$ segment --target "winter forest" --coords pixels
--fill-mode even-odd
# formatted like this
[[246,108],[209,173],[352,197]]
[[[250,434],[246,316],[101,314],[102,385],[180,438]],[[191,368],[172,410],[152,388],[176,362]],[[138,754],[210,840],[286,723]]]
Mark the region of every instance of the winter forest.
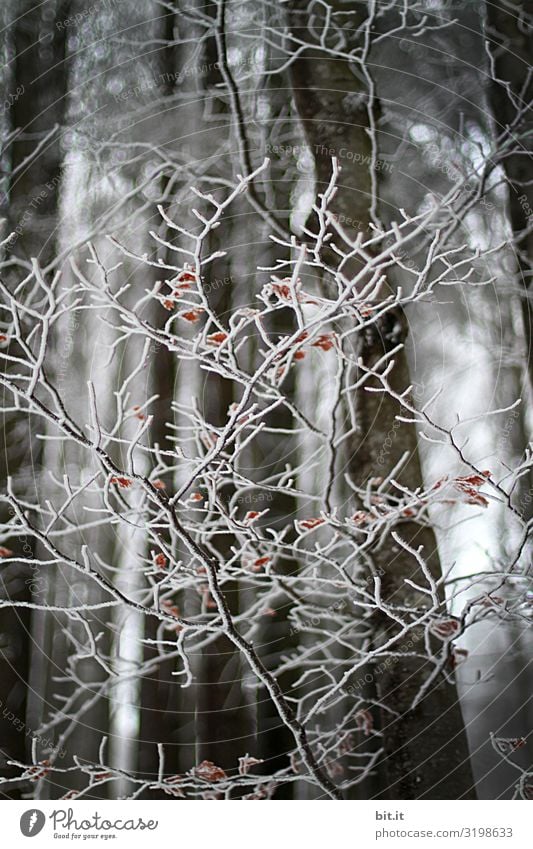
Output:
[[533,2],[516,0],[1,0],[0,371],[2,435],[0,487],[0,794],[6,799],[298,800],[533,799],[531,669],[533,486],[533,319],[530,294],[533,275]]

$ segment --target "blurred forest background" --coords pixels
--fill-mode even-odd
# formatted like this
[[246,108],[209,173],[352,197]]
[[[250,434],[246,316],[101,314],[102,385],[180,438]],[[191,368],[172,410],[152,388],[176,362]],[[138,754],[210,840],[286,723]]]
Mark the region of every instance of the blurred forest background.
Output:
[[[528,580],[533,500],[530,283],[533,269],[532,69],[533,5],[525,0],[358,0],[214,0],[4,0],[1,6],[1,209],[2,501],[0,505],[0,766],[3,798],[134,798],[419,798],[533,798],[531,672],[533,592]],[[191,341],[197,316],[181,322],[190,347],[177,349],[157,265],[170,270],[181,296],[202,274],[213,346],[235,326],[240,311],[258,308],[257,296],[279,262],[317,298],[339,260],[325,243],[306,268],[297,269],[298,244],[313,244],[322,219],[313,204],[334,173],[333,157],[340,167],[339,187],[330,207],[347,240],[382,234],[388,285],[401,299],[372,325],[387,351],[394,343],[399,386],[458,442],[454,450],[386,402],[341,413],[335,387],[351,385],[328,353],[331,326],[288,371],[283,391],[292,402],[263,413],[263,428],[239,448],[239,463],[209,453],[242,395],[228,365],[210,368]],[[381,642],[377,582],[363,607],[350,609],[343,589],[324,578],[337,549],[304,572],[292,521],[369,508],[364,487],[399,468],[405,451],[411,459],[401,478],[409,493],[461,475],[474,490],[465,501],[448,497],[431,516],[404,512],[396,529],[407,545],[423,544],[433,574],[445,574],[438,631],[448,662],[426,688],[420,648],[379,676],[370,657]],[[238,635],[226,623],[212,575],[206,583],[197,560],[194,575],[165,584],[166,613],[215,626],[199,634],[143,612],[159,605],[157,568],[184,559],[170,525],[155,520],[181,486],[180,511],[192,541],[229,570],[222,585]],[[394,522],[361,551],[356,527],[352,553],[338,559],[359,587],[367,587],[359,569],[390,576],[382,581],[393,627],[419,604],[407,584],[415,557],[394,542]],[[208,265],[186,267],[174,250],[195,227],[194,207],[207,217],[210,201],[193,190],[225,199],[243,178],[248,184],[205,237],[202,250],[215,255]],[[136,471],[152,483],[147,498],[164,500],[146,517],[144,497],[122,479],[137,427],[146,425]],[[68,418],[87,438],[96,428],[98,409],[114,467],[60,428]],[[256,513],[262,530],[250,576],[231,567]],[[298,328],[299,308],[282,305],[268,314],[268,333],[291,334]],[[372,328],[346,340],[372,369],[379,360]],[[398,248],[396,223],[428,215],[425,231]],[[369,655],[353,676],[365,685],[355,705],[349,686],[338,699],[338,676]],[[239,648],[239,634],[245,635],[275,683],[247,663]],[[243,352],[250,375],[260,366],[262,340],[258,331]],[[331,708],[306,720],[306,712],[330,687]],[[30,392],[18,362],[34,357],[36,378]],[[123,309],[104,290],[112,276],[124,288]],[[347,275],[358,274],[375,249],[347,260]],[[490,472],[489,496],[479,495],[475,469]],[[334,438],[344,428],[343,459],[335,466]],[[411,706],[415,686],[424,688],[423,707]],[[190,488],[182,456],[197,464]],[[191,632],[187,688],[182,655]],[[282,552],[271,572],[271,539]],[[335,327],[339,339],[351,318],[342,316]],[[418,278],[428,296],[412,295]],[[309,751],[296,723],[307,726]],[[289,702],[270,699],[277,686]],[[49,402],[58,419],[42,413]]]

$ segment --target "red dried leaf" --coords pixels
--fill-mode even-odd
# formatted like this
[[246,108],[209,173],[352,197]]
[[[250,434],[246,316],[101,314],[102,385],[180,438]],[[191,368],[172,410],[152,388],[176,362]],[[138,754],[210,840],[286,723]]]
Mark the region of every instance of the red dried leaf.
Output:
[[168,561],[166,556],[161,552],[162,553],[159,553],[155,556],[154,561],[155,565],[162,569],[166,568]]
[[166,609],[168,613],[178,617],[180,614],[179,608],[170,600],[166,599],[161,602],[161,605]]
[[186,268],[180,272],[177,279],[179,284],[182,285],[187,281],[192,282],[196,282],[196,274],[192,271]]
[[243,757],[239,757],[239,775],[247,775],[252,767],[256,765],[264,762],[263,759],[259,759],[252,757],[247,754]]
[[109,483],[117,485],[121,488],[128,488],[132,486],[132,481],[125,477],[121,476],[112,476]]
[[328,351],[334,347],[334,338],[333,334],[329,333],[330,334],[324,334],[318,337],[318,339],[312,343],[312,347],[316,347],[320,348],[324,351]]
[[456,481],[455,486],[459,491],[467,496],[466,498],[462,499],[465,503],[477,506],[481,506],[485,507],[489,505],[488,499],[478,492],[472,487],[467,485],[461,481]]
[[217,609],[217,604],[215,600],[211,594],[210,591],[207,591],[204,596],[205,605],[207,609]]
[[[477,491],[476,487],[482,486],[491,473],[486,469],[480,475],[475,474],[450,480],[446,477],[440,479],[433,484],[433,489],[439,489],[444,486],[454,489],[460,494],[460,501],[464,503],[476,506],[487,507],[489,503],[488,499],[483,495]],[[454,503],[454,500],[450,500],[449,503]]]
[[204,500],[204,496],[199,492],[195,491],[195,492],[191,493],[189,497],[189,500],[195,502],[200,502]]
[[307,529],[312,529],[324,523],[326,521],[322,518],[309,518],[311,519],[301,520],[299,523],[302,528]]
[[132,410],[136,418],[140,420],[145,420],[145,416],[141,411],[141,407],[138,405],[132,406]]
[[486,479],[491,477],[491,472],[488,470],[484,470],[479,474],[474,474],[467,476],[456,478],[457,482],[463,482],[472,486],[480,486],[486,483]]
[[183,792],[178,785],[183,781],[183,777],[179,774],[175,774],[164,778],[164,784],[167,785],[163,787],[164,792],[171,796],[179,798],[183,798],[185,797]]
[[358,729],[363,731],[365,736],[369,736],[373,728],[374,723],[372,715],[368,709],[362,709],[356,713],[354,718]]
[[73,798],[77,798],[78,794],[79,791],[74,790],[70,790],[60,799],[64,800],[68,800]]
[[246,521],[252,521],[256,519],[261,515],[258,511],[248,511],[245,516],[244,519]]
[[268,556],[264,556],[259,558],[254,561],[254,565],[260,567],[267,564],[269,562],[271,558]]
[[191,288],[189,283],[181,283],[178,287],[173,290],[172,295],[175,300],[181,298],[185,291]]
[[267,798],[267,793],[263,788],[259,788],[256,792],[249,794],[244,795],[241,800],[263,800]]
[[290,286],[284,283],[280,283],[272,282],[271,285],[272,292],[282,299],[287,300],[291,298],[291,293]]
[[488,595],[483,598],[475,602],[475,603],[485,607],[497,607],[504,603],[504,598],[497,596]]
[[36,782],[50,773],[49,764],[50,766],[50,761],[47,759],[40,761],[38,766],[33,766],[27,770],[27,774],[32,777],[29,779]]
[[[273,281],[263,288],[263,295],[267,298],[273,295],[282,301],[289,302],[293,301],[293,295],[291,291],[291,278],[284,278],[281,282]],[[308,294],[296,291],[296,298],[298,302],[309,304],[317,304],[316,300],[312,300]],[[301,283],[298,278],[295,283],[295,288],[297,291]]]
[[164,490],[166,489],[166,485],[162,480],[158,479],[157,479],[153,481],[153,486],[158,490]]
[[164,780],[165,783],[171,784],[175,784],[180,782],[184,779],[181,775],[177,774],[166,777]]
[[354,746],[354,739],[353,734],[349,731],[343,738],[340,742],[337,748],[337,755],[342,756],[353,750]]
[[168,299],[163,299],[162,301],[162,305],[167,311],[171,311],[175,308],[175,304],[174,300]]
[[243,557],[243,567],[253,572],[257,573],[262,571],[264,566],[271,561],[271,557],[267,556],[262,556],[255,559],[248,557]]
[[341,764],[336,761],[330,761],[325,763],[325,767],[328,774],[331,779],[341,778],[345,774],[345,770],[342,764]]
[[43,778],[50,773],[50,769],[44,769],[32,775],[33,776],[29,779],[32,781],[38,781],[42,778]]
[[207,336],[207,340],[208,344],[213,345],[220,345],[228,338],[228,334],[224,332],[219,331],[214,333]]
[[460,622],[454,619],[449,619],[447,620],[437,620],[432,623],[430,627],[431,632],[440,639],[447,640],[456,635],[460,630]]
[[217,766],[212,762],[204,759],[198,766],[196,766],[193,771],[195,776],[203,780],[211,782],[215,782],[223,780],[227,778],[225,771],[221,767]]
[[180,313],[180,317],[188,321],[193,323],[199,321],[204,311],[203,309],[191,309],[191,310]]
[[452,669],[456,669],[459,665],[465,661],[468,656],[468,651],[464,649],[457,648],[453,648],[452,652],[449,657],[449,664]]
[[[163,600],[161,603],[162,607],[164,607],[169,614],[176,617],[180,616],[180,609],[169,600]],[[183,630],[183,626],[179,623],[166,623],[165,626],[166,630],[174,631],[175,633],[179,633]]]
[[[228,415],[231,415],[236,412],[239,408],[239,404],[233,401],[228,408]],[[249,419],[249,415],[242,415],[236,420],[240,424],[245,424]]]
[[369,523],[373,522],[373,517],[368,513],[359,509],[351,518],[351,521],[358,526]]
[[6,547],[2,546],[0,546],[0,557],[9,557],[13,555],[13,551],[10,549]]
[[297,351],[296,353],[295,351],[294,358],[296,360],[301,360],[305,358],[306,354],[304,351]]
[[179,787],[173,786],[163,786],[163,791],[168,795],[174,797],[181,798],[185,798],[185,794],[183,792]]

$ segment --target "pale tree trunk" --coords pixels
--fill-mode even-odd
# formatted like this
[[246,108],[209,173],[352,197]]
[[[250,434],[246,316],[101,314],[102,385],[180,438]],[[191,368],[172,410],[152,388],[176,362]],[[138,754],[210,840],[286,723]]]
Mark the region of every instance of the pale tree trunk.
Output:
[[[517,3],[515,9],[497,0],[486,4],[486,32],[492,64],[491,71],[494,75],[489,84],[488,95],[493,118],[495,136],[501,138],[501,148],[505,153],[501,162],[506,177],[508,192],[508,217],[513,236],[512,249],[515,255],[515,268],[511,270],[519,280],[525,339],[525,370],[529,377],[529,397],[533,389],[533,316],[531,300],[533,269],[533,182],[531,178],[531,159],[533,148],[533,119],[531,114],[533,101],[533,17],[524,3]],[[529,520],[533,515],[533,474],[522,477],[516,501],[525,518]],[[520,455],[529,443],[525,418],[526,403],[520,409],[520,419],[513,431],[522,444],[518,446]],[[524,433],[520,441],[519,424]]]
[[[413,707],[414,701],[434,667],[426,658],[404,654],[377,677],[376,688],[380,701],[396,715],[382,712],[381,721],[385,753],[380,769],[383,783],[376,795],[381,798],[475,798],[464,726],[455,686],[442,678],[435,680],[422,699]],[[343,158],[337,193],[330,209],[344,220],[348,234],[355,235],[349,221],[359,221],[368,234],[374,189],[372,169],[358,163],[371,162],[373,155],[368,88],[360,73],[356,76],[347,62],[338,58],[330,59],[318,50],[308,49],[291,65],[294,96],[310,147],[315,156],[318,192],[325,189],[331,177],[331,157],[343,147],[352,152],[352,159]],[[363,488],[371,478],[380,473],[376,461],[401,409],[396,401],[387,394],[360,392],[356,398],[357,430],[349,448],[349,473],[354,484]],[[406,578],[423,586],[427,583],[415,558],[388,535],[372,551],[373,567],[382,577],[382,599],[387,604],[418,610],[427,606],[425,596],[405,582]],[[407,328],[403,313],[397,309],[365,336],[358,352],[367,368],[372,368],[384,354],[406,338]],[[417,435],[413,425],[401,424],[387,459],[391,470],[406,451],[409,458],[395,478],[412,490],[422,483],[418,454]],[[423,555],[434,579],[441,577],[435,537],[431,528],[407,521],[398,528],[402,538],[409,547],[423,546]],[[410,382],[404,349],[394,356],[395,365],[389,383],[396,392],[403,392]],[[301,36],[306,32],[308,8],[307,2],[292,2],[290,17],[291,30]],[[395,633],[395,625],[387,617],[375,618],[375,642],[377,646]],[[358,16],[359,28],[365,25],[366,13],[363,9]],[[334,11],[346,11],[343,3],[331,3]],[[422,634],[411,631],[409,640],[420,639],[423,647]],[[378,103],[373,104],[373,117],[377,117]],[[375,380],[366,386],[381,385]],[[397,646],[401,652],[404,640]]]
[[[192,767],[194,761],[183,753],[186,749],[190,752],[193,741],[188,745],[181,742],[183,724],[183,698],[179,680],[171,674],[175,668],[175,661],[165,659],[154,646],[145,644],[143,658],[144,664],[150,664],[149,670],[140,680],[140,695],[139,768],[141,774],[153,776],[157,774],[158,766],[157,743],[163,743],[165,758],[165,772],[171,775]],[[168,423],[173,420],[172,405],[178,373],[174,357],[165,345],[159,345],[151,356],[150,388],[149,393],[159,396],[152,409],[154,417],[150,439],[163,450],[171,450],[172,444],[168,438],[169,434]],[[179,59],[183,60],[182,50],[174,43],[177,36],[177,16],[172,12],[167,12],[160,20],[160,37],[167,43],[160,53],[159,69],[162,79],[161,93],[169,99],[177,93],[176,75],[179,71]],[[158,623],[154,618],[144,617],[144,641],[157,639]],[[162,328],[168,317],[168,313],[158,301],[154,305],[152,322],[155,327]],[[159,791],[151,791],[149,795],[145,793],[143,798],[168,798]],[[165,262],[174,260],[169,251],[165,250],[160,258]],[[172,232],[166,227],[162,237],[168,242],[172,241]],[[163,481],[166,488],[172,485],[172,477],[167,475]],[[163,177],[163,189],[168,188],[168,177]],[[163,538],[169,544],[168,534]]]
[[[499,441],[499,452],[508,465],[517,465],[531,441],[530,422],[533,385],[533,313],[532,309],[533,249],[533,182],[531,178],[531,161],[533,149],[533,16],[530,4],[522,2],[510,4],[496,0],[485,4],[485,33],[489,51],[488,70],[490,74],[487,95],[492,114],[493,135],[500,140],[501,162],[507,185],[507,216],[512,234],[505,270],[517,279],[521,300],[523,335],[518,321],[512,326],[512,313],[506,328],[511,338],[509,348],[517,347],[513,337],[520,339],[524,359],[522,363],[514,361],[501,381],[502,406],[522,397],[521,406],[505,419]],[[486,641],[486,663],[497,670],[493,681],[488,682],[486,701],[491,703],[490,717],[481,725],[485,732],[509,734],[525,731],[531,726],[531,701],[520,699],[520,694],[531,689],[531,639],[527,627],[501,622],[499,634],[492,634]],[[518,482],[513,503],[527,522],[533,518],[533,475],[531,471]],[[513,772],[505,761],[497,763],[496,771],[500,784],[513,785]],[[529,743],[516,757],[525,769],[532,756]],[[480,793],[488,798],[493,796],[491,784],[483,775]],[[502,660],[513,652],[514,668],[510,671]],[[524,552],[524,564],[531,559],[531,537]],[[485,762],[490,764],[495,754],[486,747]],[[502,540],[508,538],[508,529],[502,526]],[[498,303],[499,313],[510,309]]]
[[[36,724],[42,736],[54,738],[60,765],[71,765],[74,754],[85,762],[98,762],[99,747],[103,737],[109,735],[109,708],[113,691],[108,688],[108,675],[89,650],[86,627],[94,636],[101,634],[97,644],[97,654],[109,664],[113,615],[109,608],[83,615],[81,622],[59,613],[43,616],[42,641],[34,647],[33,674],[40,677],[38,696],[32,709]],[[90,420],[87,383],[90,379],[94,384],[98,414],[107,425],[114,418],[115,405],[107,384],[96,380],[95,375],[103,373],[108,356],[107,346],[114,340],[111,332],[89,314],[70,313],[56,327],[57,337],[61,342],[56,353],[54,383],[72,419],[84,424]],[[61,480],[66,474],[74,487],[100,470],[91,457],[76,444],[60,445],[57,441],[45,442],[43,454],[42,486],[46,487],[54,504],[62,504],[66,494],[54,484],[51,475]],[[109,600],[109,595],[90,579],[75,573],[64,562],[47,569],[46,603],[61,608],[102,603]],[[96,554],[109,564],[120,564],[123,542],[113,526],[79,531],[62,539],[59,548],[67,558],[79,559],[81,545],[86,544],[92,557]],[[80,789],[84,784],[83,778],[75,773],[67,773],[58,780],[41,779],[36,790],[37,798],[59,798],[67,791]],[[64,518],[76,526],[86,522],[86,509],[98,509],[102,500],[94,487],[76,499]],[[117,385],[117,369],[107,366],[106,379]],[[96,244],[106,262],[106,243]],[[106,574],[106,570],[92,558],[93,567]],[[62,699],[74,699],[66,711]],[[64,284],[72,283],[70,276],[65,274]],[[76,651],[74,640],[79,641],[80,650]],[[108,572],[107,576],[114,582],[116,577]]]
[[[116,680],[108,678],[104,665],[116,663],[112,656],[112,634],[116,624],[112,611],[105,607],[95,613],[89,612],[78,622],[62,614],[37,616],[32,666],[31,723],[45,737],[53,737],[56,748],[53,759],[62,766],[71,765],[74,754],[86,762],[98,762],[100,744],[110,731],[110,713],[116,693]],[[118,387],[121,374],[114,361],[110,365],[108,345],[113,341],[113,333],[87,312],[70,312],[55,324],[52,340],[50,378],[73,419],[84,428],[91,419],[87,381],[93,380],[98,413],[107,426],[114,420],[115,408],[113,390]],[[77,149],[76,169],[66,171],[62,183],[62,208],[71,214],[63,218],[58,236],[59,248],[68,251],[91,226],[100,197],[95,185],[89,157]],[[51,474],[60,482],[65,474],[74,486],[100,470],[78,445],[45,442],[41,485],[48,492],[53,503],[62,504],[65,492],[52,481]],[[65,563],[46,569],[47,591],[42,601],[60,607],[103,604],[110,596],[91,579],[75,575]],[[62,550],[66,557],[79,558],[81,545],[85,544],[93,557],[99,555],[104,563],[122,566],[124,559],[124,538],[110,526],[72,533],[62,540]],[[58,798],[66,792],[79,790],[85,784],[80,776],[70,771],[62,776],[61,781],[42,779],[34,791],[37,798]],[[86,510],[98,509],[101,497],[94,487],[75,500],[64,517],[75,526],[83,525],[87,517]],[[69,118],[85,97],[82,61],[79,53],[69,61],[69,74],[61,67],[65,84],[76,82],[83,93],[83,99],[69,101]],[[61,268],[60,289],[72,285],[75,280],[66,263]],[[106,241],[95,238],[95,249],[105,262],[109,261]],[[100,9],[94,20],[95,28],[108,22],[107,9]],[[89,631],[93,638],[99,635],[96,651],[103,664],[93,654],[87,642]],[[84,268],[88,253],[85,248],[73,254],[75,261]],[[65,37],[74,30],[57,25],[54,29]],[[126,744],[120,756],[131,760],[131,745]],[[95,286],[101,282],[101,269],[91,272]],[[107,568],[93,559],[93,567],[106,574]],[[70,13],[77,14],[82,5],[73,1]],[[63,10],[56,23],[63,23],[69,15]],[[117,759],[115,740],[111,746],[111,758]],[[103,785],[100,794],[106,796],[110,785]],[[116,571],[106,575],[114,583]],[[110,757],[108,744],[105,757]],[[97,378],[105,373],[105,381]],[[104,86],[99,93],[104,98]],[[39,757],[45,756],[39,747]]]

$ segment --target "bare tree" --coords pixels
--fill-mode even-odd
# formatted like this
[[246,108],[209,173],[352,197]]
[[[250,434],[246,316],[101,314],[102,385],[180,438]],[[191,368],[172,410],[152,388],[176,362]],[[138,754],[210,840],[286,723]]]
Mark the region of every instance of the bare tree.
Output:
[[[477,426],[494,437],[521,404],[511,387],[500,404],[469,417],[443,410],[439,392],[415,392],[416,362],[407,360],[408,327],[428,304],[438,318],[448,298],[482,297],[499,277],[506,238],[500,217],[490,240],[478,235],[489,217],[479,207],[497,194],[497,162],[505,160],[506,133],[487,143],[480,119],[460,146],[453,141],[458,124],[449,119],[450,148],[462,151],[452,177],[428,157],[430,188],[407,203],[386,177],[408,144],[409,126],[386,106],[388,75],[374,77],[375,55],[393,40],[441,39],[452,25],[448,15],[426,15],[426,3],[359,4],[355,11],[342,3],[241,4],[221,1],[210,4],[147,4],[99,12],[77,28],[87,36],[109,35],[103,49],[78,56],[70,69],[75,85],[98,69],[99,84],[71,107],[76,165],[64,188],[65,217],[57,254],[43,267],[36,258],[24,267],[24,286],[10,278],[0,284],[6,343],[0,351],[5,413],[25,422],[45,445],[45,467],[37,493],[28,493],[17,477],[7,480],[0,536],[4,567],[49,576],[49,591],[0,603],[45,621],[48,684],[36,690],[44,704],[34,714],[31,756],[13,755],[3,790],[33,787],[33,796],[233,799],[312,798],[474,798],[475,791],[456,677],[461,668],[472,669],[466,646],[479,625],[520,626],[529,615],[526,587],[530,519],[516,504],[518,491],[533,466],[530,450],[488,461],[470,435]],[[485,568],[457,576],[435,542],[485,515],[505,527],[505,542]],[[516,774],[515,796],[529,798],[532,778],[521,760],[526,734],[495,731],[491,744]],[[440,474],[420,465],[421,443],[445,460]],[[69,363],[54,343],[68,332],[73,339]],[[400,153],[391,153],[384,136],[398,133]]]
[[[331,3],[330,10],[338,15],[338,27],[333,22],[328,34],[326,20],[311,19],[313,28],[320,27],[333,46],[350,29],[344,45],[344,58],[329,57],[319,44],[302,52],[292,67],[294,91],[311,149],[315,152],[318,186],[323,191],[331,178],[331,157],[349,149],[352,162],[342,163],[337,191],[330,205],[351,240],[370,238],[379,221],[377,174],[379,105],[369,67],[374,15],[362,8],[349,19],[342,4]],[[462,718],[455,688],[444,678],[433,677],[433,685],[423,687],[430,671],[427,659],[415,655],[384,674],[378,681],[378,695],[390,712],[381,717],[385,745],[384,784],[381,792],[396,798],[419,798],[421,785],[426,795],[437,798],[453,798],[473,795],[473,784]],[[377,464],[389,432],[395,433],[387,462],[396,484],[414,491],[422,485],[415,426],[404,422],[395,434],[399,414],[405,417],[401,397],[411,387],[404,349],[408,326],[401,306],[397,306],[357,339],[356,351],[363,364],[359,375],[349,372],[338,388],[342,394],[363,378],[361,388],[351,403],[356,412],[344,445],[349,478],[355,494],[354,505],[364,510],[395,495],[376,476]],[[416,609],[424,606],[424,594],[415,588],[424,582],[424,568],[437,583],[441,576],[435,537],[427,523],[404,522],[401,531],[401,541],[383,534],[368,551],[374,574],[379,576],[384,604],[394,607]],[[372,250],[343,267],[343,272],[361,277],[360,290],[375,281]],[[312,41],[312,30],[307,32],[308,3],[292,4],[291,32],[305,42]],[[377,619],[374,640],[378,646],[405,626],[387,612]],[[365,379],[381,367],[388,372],[394,395],[381,392],[380,381]],[[379,281],[380,288],[394,296],[385,279]]]

